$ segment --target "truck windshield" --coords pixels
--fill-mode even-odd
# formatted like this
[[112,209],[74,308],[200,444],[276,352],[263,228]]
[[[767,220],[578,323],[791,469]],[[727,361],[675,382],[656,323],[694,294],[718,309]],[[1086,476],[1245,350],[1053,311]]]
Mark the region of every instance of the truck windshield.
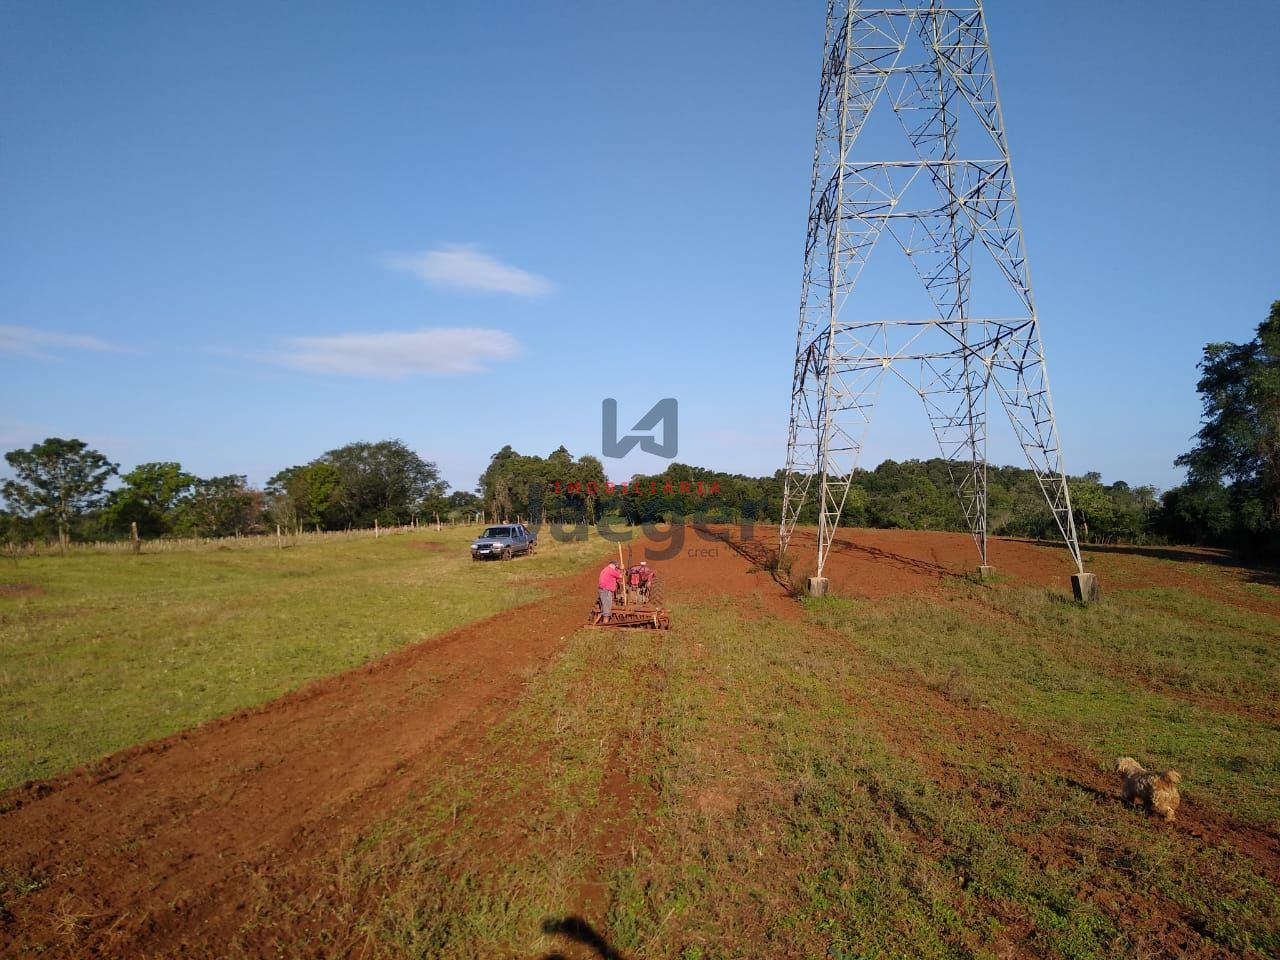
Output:
[[484,530],[482,537],[491,538],[505,537],[510,536],[509,528],[503,527],[489,527]]

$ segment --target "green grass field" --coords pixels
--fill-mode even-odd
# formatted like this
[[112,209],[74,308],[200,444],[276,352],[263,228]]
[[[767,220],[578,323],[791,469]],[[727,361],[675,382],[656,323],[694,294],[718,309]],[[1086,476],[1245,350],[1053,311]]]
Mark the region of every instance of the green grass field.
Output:
[[[531,673],[511,711],[413,798],[318,867],[329,877],[323,895],[262,876],[242,940],[226,945],[225,956],[297,955],[436,958],[585,956],[696,960],[785,956],[837,960],[1033,956],[1072,958],[1280,956],[1280,901],[1274,852],[1280,812],[1280,615],[1280,588],[1235,580],[1208,564],[1177,569],[1205,593],[1154,585],[1108,592],[1101,603],[1081,608],[1056,591],[1004,581],[990,587],[954,578],[926,597],[806,600],[789,619],[761,600],[676,592],[671,632],[577,631],[552,663]],[[23,560],[0,580],[44,589],[1,600],[5,783],[53,773],[141,739],[173,731],[538,595],[539,579],[583,569],[604,554],[603,543],[548,544],[530,561],[480,565],[465,559],[463,531],[273,549]],[[1185,802],[1179,824],[1167,825],[1121,804],[1110,764],[1121,753],[1182,770]]]
[[[352,901],[372,897],[378,956],[533,956],[566,944],[555,919],[573,916],[586,891],[608,910],[599,932],[622,956],[644,958],[812,957],[821,958],[1275,956],[1280,949],[1280,892],[1240,848],[1168,827],[1090,787],[1120,750],[1181,765],[1191,801],[1273,830],[1280,807],[1275,788],[1280,739],[1275,725],[1178,703],[1176,696],[1138,696],[1110,668],[1146,668],[1147,658],[1173,661],[1182,635],[1175,618],[1153,623],[1126,597],[1084,610],[1038,588],[983,589],[958,586],[950,603],[812,601],[798,623],[715,599],[677,605],[670,636],[578,634],[553,670],[538,677],[517,712],[491,735],[491,751],[392,820],[336,868]],[[1273,697],[1280,650],[1225,627],[1192,665],[1210,685],[1227,683],[1237,657],[1254,665],[1258,695]],[[1004,733],[1061,743],[1085,769],[1064,768],[1059,753],[1026,751]],[[1005,614],[993,644],[983,607]],[[1124,649],[1143,651],[1130,665]]]
[[534,556],[509,563],[471,563],[466,546],[477,530],[459,528],[361,539],[309,539],[279,549],[273,540],[242,540],[174,552],[33,557],[4,560],[0,566],[0,788],[53,775],[129,745],[175,732],[231,711],[270,700],[312,678],[333,674],[437,633],[541,596],[540,580],[572,572],[600,555],[599,545],[544,539]]

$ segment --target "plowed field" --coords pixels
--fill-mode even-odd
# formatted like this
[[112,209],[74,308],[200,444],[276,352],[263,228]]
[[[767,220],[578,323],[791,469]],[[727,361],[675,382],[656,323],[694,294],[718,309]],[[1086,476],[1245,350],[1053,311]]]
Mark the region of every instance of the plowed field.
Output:
[[[1149,611],[1171,638],[1232,632],[1264,674],[1276,658],[1280,591],[1268,577],[1212,552],[1101,549],[1088,552],[1106,595],[1087,612],[1062,599],[1072,567],[1065,549],[1010,540],[991,545],[1003,581],[983,586],[965,577],[977,560],[965,536],[880,530],[844,533],[828,570],[837,604],[801,604],[756,565],[768,537],[744,543],[729,530],[729,542],[695,538],[658,567],[676,625],[671,632],[582,631],[596,569],[549,582],[550,596],[424,640],[355,670],[312,682],[283,697],[2,795],[0,873],[5,881],[0,950],[6,956],[786,956],[963,955],[1094,955],[1141,946],[1145,956],[1262,956],[1275,941],[1280,847],[1266,794],[1277,782],[1275,678],[1196,679],[1196,664],[1125,633]],[[908,899],[881,914],[893,928],[859,942],[851,921],[862,907],[840,898],[868,882],[867,852],[819,823],[827,790],[887,846],[874,862],[909,864],[883,881]],[[1183,768],[1187,796],[1177,825],[1157,823],[1120,805],[1118,780],[1106,768],[1120,750]],[[524,897],[543,922],[521,933],[519,917],[489,921],[486,934],[441,915],[460,909],[439,884],[473,884],[475,901]],[[1046,683],[1124,716],[1131,695],[1134,729],[1037,714]],[[879,747],[826,778],[818,740],[854,726]],[[1237,915],[1215,924],[1216,894],[1192,889],[1209,881],[1230,885]],[[986,659],[986,635],[1008,650],[1009,682]],[[1212,858],[1213,872],[1177,879],[1181,863]],[[1266,732],[1260,757],[1229,746]],[[586,872],[556,879],[558,851]],[[1060,893],[1088,908],[1089,924],[1052,898]],[[1016,877],[1003,879],[983,857],[1005,857]],[[551,730],[569,708],[585,711],[569,730]],[[1037,870],[1062,879],[1048,892],[1035,887]],[[1179,736],[1223,744],[1179,751]],[[500,879],[518,861],[530,881]],[[1110,630],[1120,639],[1092,644],[1091,633]],[[565,759],[578,735],[587,753]],[[896,799],[889,783],[913,784]],[[988,847],[968,835],[992,832]]]

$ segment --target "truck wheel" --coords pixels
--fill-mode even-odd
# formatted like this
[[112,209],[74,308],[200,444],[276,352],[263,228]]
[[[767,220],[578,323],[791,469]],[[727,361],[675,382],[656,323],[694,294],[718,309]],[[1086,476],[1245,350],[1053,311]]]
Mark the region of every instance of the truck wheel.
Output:
[[510,547],[505,547],[502,552],[501,557],[504,560],[512,560],[512,552]]

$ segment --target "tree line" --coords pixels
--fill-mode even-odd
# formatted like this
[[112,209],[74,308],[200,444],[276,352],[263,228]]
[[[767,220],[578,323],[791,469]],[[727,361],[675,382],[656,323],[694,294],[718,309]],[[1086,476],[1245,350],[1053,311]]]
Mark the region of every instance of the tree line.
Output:
[[[251,486],[243,474],[199,478],[174,461],[144,463],[121,475],[118,465],[77,439],[49,438],[25,450],[10,451],[5,456],[15,476],[2,485],[7,508],[0,512],[0,540],[17,543],[38,540],[102,540],[130,536],[134,528],[141,538],[254,535],[272,531],[333,530],[396,525],[478,509],[480,499],[471,493],[449,493],[435,463],[426,461],[399,440],[352,443],[327,452],[306,464],[289,467],[274,475],[262,490]],[[107,490],[114,478],[120,485]]]
[[[755,477],[673,462],[660,474],[610,482],[598,457],[572,455],[563,445],[545,456],[521,454],[508,444],[492,456],[474,492],[451,491],[436,467],[398,440],[349,444],[275,474],[261,490],[250,486],[243,474],[198,478],[174,462],[143,463],[126,473],[80,440],[54,438],[4,455],[15,476],[2,485],[7,508],[0,511],[0,541],[103,539],[127,536],[135,523],[140,537],[249,535],[275,530],[338,530],[436,519],[457,521],[481,512],[486,519],[592,525],[607,515],[629,525],[681,517],[693,520],[780,522],[785,472]],[[1076,527],[1085,542],[1184,543],[1226,546],[1280,558],[1280,304],[1277,300],[1249,343],[1208,343],[1199,365],[1203,420],[1194,447],[1176,461],[1188,471],[1186,482],[1160,495],[1154,487],[1104,482],[1096,472],[1069,478]],[[956,531],[967,529],[946,461],[932,459],[886,462],[854,474],[842,519],[844,525]],[[1058,535],[1034,472],[1021,467],[993,466],[988,469],[988,528],[991,534],[1047,538]],[[816,523],[816,498],[810,497],[800,522]]]
[[[634,475],[624,482],[608,482],[594,456],[574,460],[563,446],[547,457],[522,455],[507,446],[494,455],[479,487],[487,515],[543,523],[593,524],[608,516],[632,525],[680,518],[694,521],[779,523],[786,475],[782,469],[767,477],[730,474],[674,461],[659,475]],[[873,470],[857,470],[853,477],[841,521],[848,526],[958,531],[967,529],[946,460],[885,461]],[[1153,486],[1132,487],[1121,481],[1105,486],[1097,473],[1071,478],[1073,504],[1082,536],[1094,542],[1140,542],[1160,539],[1161,502]],[[988,468],[988,524],[995,535],[1049,537],[1058,535],[1034,472],[1014,466]],[[817,523],[816,498],[811,496],[800,516],[800,523]]]
[[1275,301],[1250,342],[1239,344],[1224,342],[1208,344],[1203,350],[1197,387],[1202,403],[1202,425],[1193,448],[1176,461],[1188,471],[1187,482],[1164,495],[1165,534],[1178,542],[1209,543],[1245,549],[1280,559],[1280,301]]

